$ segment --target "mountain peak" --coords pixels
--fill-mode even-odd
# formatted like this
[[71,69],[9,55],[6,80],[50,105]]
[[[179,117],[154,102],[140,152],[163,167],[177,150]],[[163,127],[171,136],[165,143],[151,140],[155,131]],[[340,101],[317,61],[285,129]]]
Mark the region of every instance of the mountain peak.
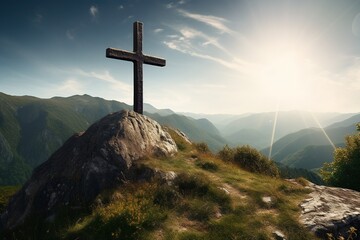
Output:
[[155,121],[147,117],[132,111],[126,111],[116,112],[108,115],[92,125],[85,132],[76,134],[69,138],[62,147],[55,152],[48,160],[35,169],[31,178],[13,198],[1,218],[2,226],[6,229],[11,229],[21,224],[30,216],[50,217],[55,214],[59,208],[66,206],[76,208],[80,208],[92,201],[102,191],[122,184],[125,180],[133,177],[140,178],[145,176],[137,171],[136,177],[133,172],[136,165],[136,161],[149,155],[162,156],[169,156],[177,152],[177,146],[169,134]]

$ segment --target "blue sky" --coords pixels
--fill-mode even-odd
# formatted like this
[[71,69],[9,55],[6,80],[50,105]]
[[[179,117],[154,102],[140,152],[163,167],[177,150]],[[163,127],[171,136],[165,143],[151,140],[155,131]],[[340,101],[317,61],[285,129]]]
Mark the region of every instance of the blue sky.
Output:
[[229,113],[234,114],[281,110],[296,110],[350,112],[360,112],[360,1],[352,0],[282,0],[221,0],[193,0],[71,1],[34,1],[4,0],[0,9],[0,91],[12,95],[31,95],[44,98],[85,94],[116,100],[132,104],[132,63],[105,58],[105,49],[109,47],[132,50],[132,22],[139,21],[144,22],[144,53],[167,59],[167,67],[144,66],[144,101],[160,108],[170,108],[176,111],[204,113]]

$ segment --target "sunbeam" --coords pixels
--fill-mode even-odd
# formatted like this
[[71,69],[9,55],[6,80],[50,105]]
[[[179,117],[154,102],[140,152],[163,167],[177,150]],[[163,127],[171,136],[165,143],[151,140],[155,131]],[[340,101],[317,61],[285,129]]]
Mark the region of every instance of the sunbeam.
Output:
[[325,130],[320,123],[316,117],[312,112],[311,114],[314,120],[318,126],[321,130],[324,135],[327,139],[335,151],[336,147],[335,145],[332,141],[328,135]]
[[273,126],[271,140],[269,153],[268,158],[271,159],[272,153],[272,151],[275,135],[277,122],[278,118],[279,108],[279,104],[277,104],[277,108],[275,114]]

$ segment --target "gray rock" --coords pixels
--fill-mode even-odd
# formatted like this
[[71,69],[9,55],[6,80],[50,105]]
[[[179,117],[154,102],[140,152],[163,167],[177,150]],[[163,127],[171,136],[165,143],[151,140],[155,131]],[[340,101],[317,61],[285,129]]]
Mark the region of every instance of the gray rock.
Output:
[[275,240],[286,240],[285,235],[281,232],[277,230],[273,232],[273,236]]
[[[121,185],[125,181],[130,180],[134,181],[151,178],[158,174],[155,170],[137,164],[142,158],[152,155],[167,157],[177,152],[176,144],[167,132],[156,122],[147,117],[131,111],[123,111],[110,114],[88,128],[87,132],[76,134],[68,139],[61,148],[54,153],[49,159],[34,170],[31,178],[13,198],[1,216],[0,226],[6,229],[11,229],[21,224],[30,216],[40,216],[45,219],[54,216],[59,208],[65,206],[75,209],[89,206],[99,193],[106,189]],[[174,177],[174,173],[168,173],[163,176],[170,179]]]
[[348,189],[320,186],[310,183],[309,188],[313,191],[309,194],[309,198],[303,201],[300,205],[302,209],[302,213],[299,220],[308,228],[314,232],[317,236],[325,239],[327,233],[331,233],[335,236],[341,235],[346,236],[350,227],[354,227],[360,230],[360,192]]

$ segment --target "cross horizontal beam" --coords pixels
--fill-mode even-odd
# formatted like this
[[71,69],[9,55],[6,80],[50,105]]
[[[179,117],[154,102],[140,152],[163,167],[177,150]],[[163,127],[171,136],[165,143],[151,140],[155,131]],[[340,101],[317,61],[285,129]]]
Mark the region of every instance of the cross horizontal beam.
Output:
[[144,55],[143,54],[139,56],[139,55],[133,52],[131,52],[114,48],[107,48],[106,51],[106,57],[109,58],[117,59],[122,60],[134,62],[142,62],[146,64],[157,66],[161,66],[162,67],[166,65],[166,60],[164,59],[152,56]]

